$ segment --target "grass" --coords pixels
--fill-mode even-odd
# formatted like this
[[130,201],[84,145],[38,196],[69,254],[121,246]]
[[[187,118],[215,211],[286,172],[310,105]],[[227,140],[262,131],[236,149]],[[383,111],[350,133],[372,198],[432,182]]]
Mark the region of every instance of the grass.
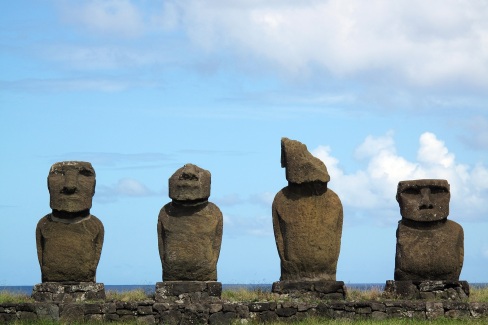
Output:
[[488,302],[488,287],[480,288],[475,287],[471,287],[470,290],[470,294],[469,301],[476,302]]
[[6,290],[2,290],[1,292],[0,290],[0,304],[3,303],[16,303],[14,304],[21,303],[25,303],[34,302],[34,301],[29,295],[21,293],[10,292]]
[[144,301],[154,299],[154,295],[148,295],[148,293],[142,289],[136,289],[134,290],[122,292],[112,291],[107,291],[106,294],[106,301],[118,301],[127,302],[131,301],[135,302],[140,301]]

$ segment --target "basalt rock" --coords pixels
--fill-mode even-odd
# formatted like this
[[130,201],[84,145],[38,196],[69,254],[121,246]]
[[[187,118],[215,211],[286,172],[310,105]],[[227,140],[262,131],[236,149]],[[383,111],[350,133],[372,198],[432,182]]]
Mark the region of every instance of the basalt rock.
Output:
[[38,223],[36,231],[37,252],[42,275],[42,282],[95,282],[97,266],[100,258],[104,236],[104,230],[103,225],[99,219],[90,214],[90,210],[95,189],[95,171],[89,162],[67,161],[57,163],[52,166],[48,178],[48,186],[50,194],[50,204],[52,212],[41,219]]
[[283,138],[281,142],[281,159],[282,167],[286,168],[286,177],[289,183],[275,196],[272,207],[273,225],[276,243],[281,262],[281,281],[316,281],[320,280],[329,281],[335,281],[337,265],[340,249],[343,219],[343,208],[338,195],[326,187],[330,178],[324,163],[310,154],[305,145],[300,142]]
[[458,281],[463,264],[464,252],[464,236],[462,227],[455,222],[446,219],[449,213],[450,188],[447,180],[437,180],[421,179],[423,180],[401,181],[398,186],[397,197],[402,217],[397,230],[397,239],[394,280],[405,280],[422,281],[429,280]]
[[158,220],[158,239],[159,251],[163,269],[163,281],[217,281],[217,264],[220,252],[223,226],[223,215],[217,206],[207,200],[210,194],[211,173],[192,164],[188,164],[174,172],[169,181],[169,190],[170,196],[173,200],[161,209]]

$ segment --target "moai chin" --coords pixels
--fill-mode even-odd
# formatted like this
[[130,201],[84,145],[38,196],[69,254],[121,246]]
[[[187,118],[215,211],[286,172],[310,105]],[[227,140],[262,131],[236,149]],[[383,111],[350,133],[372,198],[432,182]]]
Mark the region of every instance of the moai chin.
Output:
[[[282,138],[281,143],[281,166],[286,168],[286,178],[289,184],[276,194],[272,206],[273,225],[276,243],[281,263],[281,281],[335,281],[337,264],[340,250],[343,219],[343,208],[338,195],[326,187],[330,179],[325,163],[309,153],[306,146],[298,141]],[[279,287],[284,287],[277,282],[274,286],[273,291],[280,291]]]
[[422,281],[430,280],[451,281],[458,281],[463,264],[464,252],[464,236],[462,227],[455,222],[446,219],[449,214],[450,186],[446,180],[434,179],[419,179],[399,182],[396,198],[399,204],[402,218],[397,229],[397,239],[394,280],[399,281],[405,280]]
[[163,269],[163,281],[217,281],[217,264],[220,252],[223,227],[223,217],[219,208],[208,200],[210,193],[211,176],[210,172],[192,164],[186,164],[172,175],[169,180],[169,196],[173,200],[161,209],[158,220],[158,246]]
[[36,240],[38,257],[42,275],[42,282],[57,282],[61,283],[74,282],[96,282],[96,271],[100,258],[104,236],[104,227],[99,219],[89,213],[92,205],[92,198],[95,192],[95,171],[90,163],[78,161],[66,161],[53,164],[51,168],[47,179],[50,196],[50,205],[52,212],[44,217],[38,222],[36,230]]

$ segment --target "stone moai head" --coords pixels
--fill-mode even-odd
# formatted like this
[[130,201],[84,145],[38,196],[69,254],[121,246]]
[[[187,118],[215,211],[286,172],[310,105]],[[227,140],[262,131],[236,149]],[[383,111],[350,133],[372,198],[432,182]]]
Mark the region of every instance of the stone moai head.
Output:
[[56,163],[52,165],[47,179],[48,183],[48,187],[50,194],[50,207],[54,210],[69,212],[77,212],[90,209],[92,205],[92,201],[95,191],[95,170],[89,162],[73,161],[65,161]]
[[420,222],[431,222],[446,219],[449,214],[450,186],[446,180],[436,179],[421,179],[417,180],[399,181],[396,198],[399,204],[402,218]]
[[169,197],[174,200],[179,201],[207,200],[210,195],[211,175],[209,171],[192,164],[185,164],[182,168],[178,169],[169,179]]
[[288,182],[295,184],[318,182],[326,183],[330,181],[330,177],[324,163],[319,159],[313,156],[307,149],[307,146],[298,141],[289,139],[285,137],[281,139],[281,167],[286,169],[286,178]]

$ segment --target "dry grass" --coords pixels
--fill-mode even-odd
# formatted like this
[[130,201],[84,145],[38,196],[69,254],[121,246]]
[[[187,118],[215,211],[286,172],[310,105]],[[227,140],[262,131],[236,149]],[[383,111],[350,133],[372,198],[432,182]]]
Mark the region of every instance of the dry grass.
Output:
[[106,300],[109,301],[120,301],[124,302],[135,301],[142,301],[154,299],[154,297],[149,295],[142,289],[136,289],[134,290],[121,292],[113,291],[107,291],[106,294]]
[[384,300],[383,296],[382,295],[383,291],[383,287],[373,287],[367,290],[353,289],[347,289],[347,293],[346,300],[349,301],[377,301]]
[[0,303],[27,303],[34,302],[34,300],[29,296],[25,294],[21,293],[10,292],[6,290],[2,290],[1,292],[0,290]]
[[476,302],[488,302],[488,287],[480,288],[475,287],[471,287],[470,290],[470,294],[469,301]]
[[276,295],[266,290],[259,288],[251,290],[243,288],[238,288],[236,289],[230,289],[222,291],[222,299],[226,301],[233,302],[238,302],[243,301],[247,302],[270,301],[276,301]]

